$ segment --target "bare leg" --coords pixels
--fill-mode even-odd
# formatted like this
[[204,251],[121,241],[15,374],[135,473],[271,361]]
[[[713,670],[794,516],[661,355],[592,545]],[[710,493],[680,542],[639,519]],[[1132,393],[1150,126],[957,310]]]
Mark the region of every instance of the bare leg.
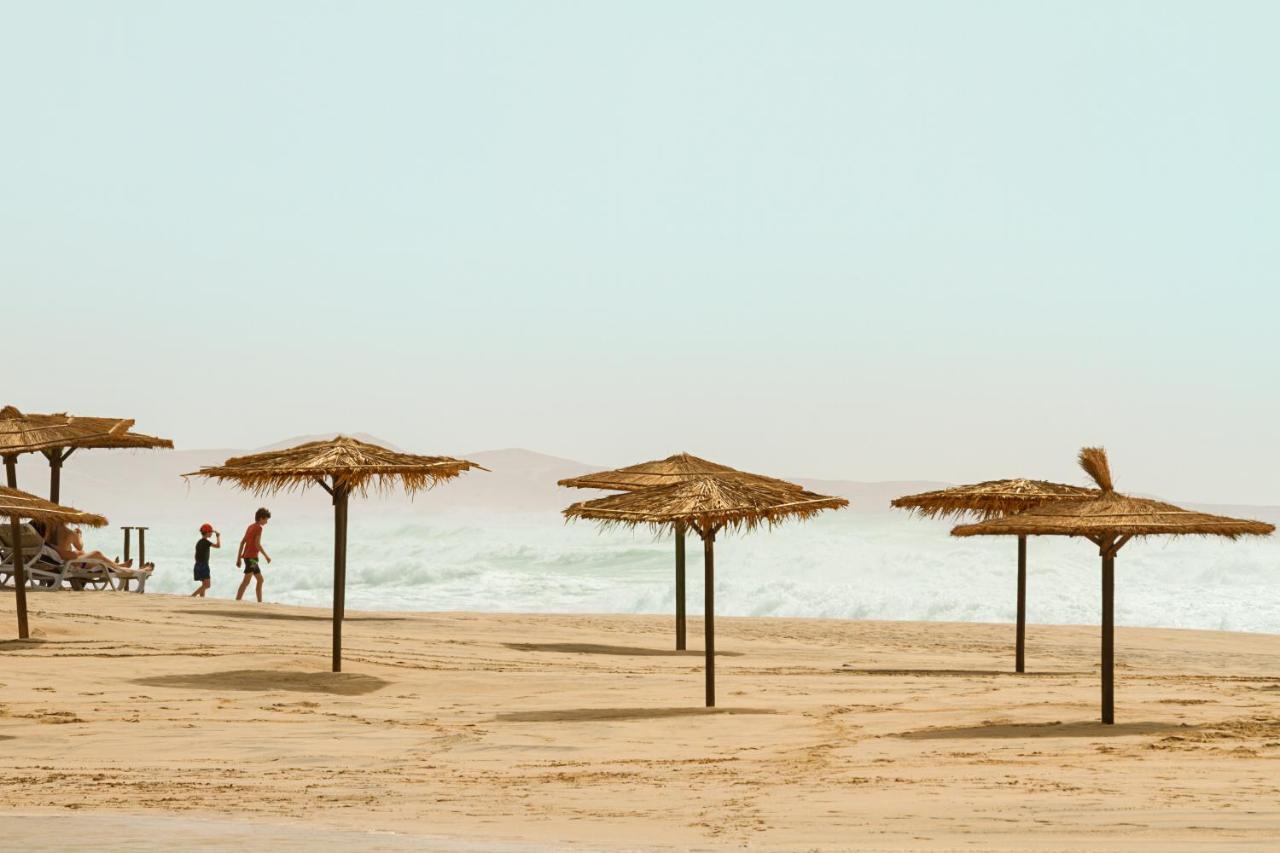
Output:
[[79,554],[79,558],[104,561],[111,569],[131,568],[132,560],[127,560],[122,562],[108,558],[100,551]]
[[244,594],[253,576],[252,574],[245,574],[236,594],[236,601],[242,600]]
[[260,572],[255,574],[256,582],[256,597],[258,602],[262,602],[263,598],[263,576]]

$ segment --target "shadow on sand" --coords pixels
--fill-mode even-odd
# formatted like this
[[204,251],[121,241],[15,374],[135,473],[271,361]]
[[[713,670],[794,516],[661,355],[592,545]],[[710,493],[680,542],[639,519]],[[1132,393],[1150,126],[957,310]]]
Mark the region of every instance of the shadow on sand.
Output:
[[[220,608],[198,609],[193,608],[175,611],[184,614],[249,619],[299,621],[332,622],[332,615],[317,615],[274,612],[269,610]],[[387,622],[406,621],[407,617],[391,616],[349,616],[344,616],[344,622]]]
[[45,644],[45,640],[37,638],[31,638],[27,639],[13,639],[0,641],[0,651],[20,650],[25,649],[38,648]]
[[199,674],[183,674],[152,676],[133,680],[132,683],[144,686],[183,688],[210,690],[232,690],[261,692],[284,691],[353,696],[370,694],[392,683],[373,676],[348,673],[281,671],[273,670],[233,670]]
[[[505,647],[518,651],[550,652],[557,653],[611,655],[628,656],[677,656],[704,657],[704,650],[655,649],[639,647],[618,646],[584,643],[504,643]],[[717,651],[715,657],[739,657],[744,653]]]
[[770,709],[743,708],[669,707],[665,708],[590,708],[516,712],[496,715],[493,720],[503,722],[580,722],[626,720],[655,719],[690,716],[731,715],[764,715],[777,713]]
[[908,669],[886,668],[858,668],[845,666],[835,670],[838,672],[863,675],[944,677],[1005,676],[1018,678],[1071,676],[1084,675],[1097,675],[1091,671],[1044,671],[1019,673],[1009,670],[951,669]]
[[910,740],[1051,738],[1068,737],[1100,738],[1149,735],[1176,731],[1187,732],[1197,727],[1174,723],[1148,721],[1105,725],[1095,720],[1065,723],[1057,722],[1039,724],[1021,723],[992,723],[976,726],[944,728],[930,728],[909,732],[899,733],[897,737]]

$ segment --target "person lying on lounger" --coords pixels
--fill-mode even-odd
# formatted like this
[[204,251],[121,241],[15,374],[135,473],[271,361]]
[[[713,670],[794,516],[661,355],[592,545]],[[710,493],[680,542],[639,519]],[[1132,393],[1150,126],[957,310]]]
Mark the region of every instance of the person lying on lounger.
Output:
[[[121,561],[108,558],[98,550],[86,553],[80,529],[70,527],[62,523],[50,524],[46,537],[46,543],[56,551],[62,560],[85,559],[100,561],[113,571],[132,569],[132,559]],[[154,564],[148,564],[143,568],[151,568]]]

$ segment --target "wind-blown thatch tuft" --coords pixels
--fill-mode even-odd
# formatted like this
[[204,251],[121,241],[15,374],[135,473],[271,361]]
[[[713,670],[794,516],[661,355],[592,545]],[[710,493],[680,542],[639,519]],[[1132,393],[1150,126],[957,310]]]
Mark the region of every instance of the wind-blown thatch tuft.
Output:
[[1095,497],[1044,503],[1016,515],[956,527],[951,534],[957,536],[994,535],[1056,535],[1079,536],[1097,540],[1163,535],[1215,535],[1233,539],[1242,535],[1268,535],[1274,531],[1274,525],[1258,521],[1237,519],[1192,511],[1154,500],[1129,497],[1112,491],[1109,465],[1104,451],[1099,448],[1085,448],[1080,455],[1081,464],[1104,490]]
[[1104,449],[1099,447],[1088,447],[1081,449],[1078,462],[1103,492],[1115,492],[1107,457]]
[[307,488],[329,478],[334,486],[363,495],[371,488],[381,492],[400,487],[410,494],[430,488],[440,481],[451,479],[470,469],[489,470],[473,462],[442,456],[425,456],[396,452],[383,447],[345,436],[338,436],[334,439],[309,442],[290,448],[228,459],[223,465],[203,468],[186,476],[199,476],[233,483],[258,495]]
[[75,523],[95,527],[103,527],[109,522],[104,517],[49,502],[29,493],[15,489],[0,487],[0,517],[15,517],[47,523]]
[[925,518],[973,515],[983,519],[999,517],[1021,512],[1048,501],[1099,496],[1098,490],[1081,487],[1029,479],[1007,479],[960,486],[900,497],[891,501],[891,507],[906,509]]
[[604,527],[616,525],[635,526],[646,525],[658,530],[680,523],[694,524],[704,530],[725,526],[732,529],[750,530],[763,523],[771,526],[789,518],[807,519],[826,509],[838,509],[849,505],[845,498],[820,495],[791,486],[777,485],[747,474],[707,477],[576,503],[562,512],[569,519],[588,519],[602,522]]
[[5,406],[0,412],[0,455],[13,455],[74,446],[89,446],[95,442],[105,442],[121,439],[135,423],[128,419],[74,417],[64,414],[24,414],[12,406]]
[[799,485],[761,475],[747,473],[685,453],[681,453],[659,460],[655,460],[614,470],[598,472],[558,481],[561,487],[624,491],[631,491],[675,484],[699,478],[727,475],[744,475],[791,488],[800,489]]

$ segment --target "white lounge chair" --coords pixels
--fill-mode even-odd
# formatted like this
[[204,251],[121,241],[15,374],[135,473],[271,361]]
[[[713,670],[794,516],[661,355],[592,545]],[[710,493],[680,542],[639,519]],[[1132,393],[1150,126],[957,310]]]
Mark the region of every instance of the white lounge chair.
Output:
[[[144,593],[146,583],[153,571],[153,567],[145,566],[135,566],[131,567],[111,568],[107,571],[115,581],[114,588],[121,591],[133,591],[139,593]],[[129,585],[133,581],[136,585],[136,589],[130,590]]]
[[[147,579],[151,576],[152,569],[144,567],[127,567],[115,568],[99,558],[81,557],[64,561],[56,550],[44,543],[38,533],[29,524],[23,526],[23,547],[24,567],[29,586],[34,590],[47,590],[62,589],[64,584],[73,589],[99,589],[128,590],[131,581],[135,583],[137,592],[144,592]],[[9,528],[0,533],[0,551],[10,551],[12,547],[6,544],[9,537]],[[0,566],[0,585],[5,585],[12,576],[12,567],[7,570]],[[30,547],[32,556],[27,555]]]

